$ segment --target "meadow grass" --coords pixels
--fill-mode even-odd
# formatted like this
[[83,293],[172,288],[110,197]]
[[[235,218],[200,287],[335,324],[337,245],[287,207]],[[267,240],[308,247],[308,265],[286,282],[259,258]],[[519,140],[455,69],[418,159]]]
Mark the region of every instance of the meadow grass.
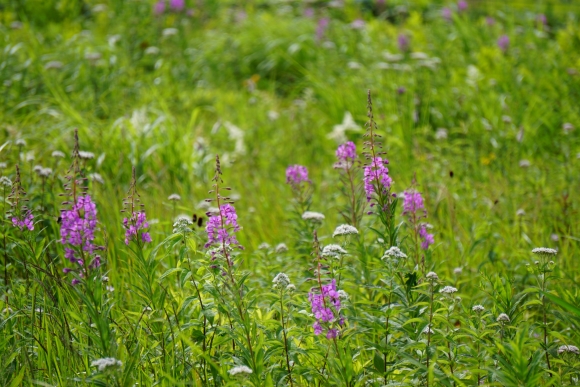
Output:
[[[213,385],[526,386],[577,385],[579,376],[578,293],[580,125],[580,34],[577,4],[571,1],[499,2],[471,1],[463,11],[460,4],[424,1],[304,2],[268,1],[228,2],[166,2],[164,11],[156,15],[153,2],[111,0],[103,2],[35,1],[0,4],[1,60],[0,156],[5,220],[1,229],[0,385],[153,385],[172,386]],[[69,263],[61,242],[62,209],[69,209],[86,192],[97,208],[96,244],[106,250],[88,253],[74,273],[62,273]],[[375,179],[369,204],[363,192],[363,167],[369,164],[368,143],[382,143],[393,184],[385,190]],[[239,232],[230,223],[225,231],[236,235],[243,250],[231,241],[208,244],[207,221],[226,221],[204,199],[227,201],[234,200]],[[124,244],[133,209],[121,214],[130,187],[136,188],[149,220],[150,244],[137,237]],[[348,140],[355,143],[359,153],[350,178],[334,167],[337,147]],[[427,218],[415,219],[403,212],[404,190],[421,192]],[[308,168],[309,180],[287,184],[286,167],[297,164]],[[316,296],[336,304],[329,322],[316,316]],[[360,233],[345,240],[331,237],[337,225],[354,224]],[[25,218],[24,199],[34,215],[34,230],[13,225],[12,217]],[[436,242],[424,250],[417,241],[425,221]],[[324,254],[324,248],[336,242],[349,253],[335,260]],[[78,181],[79,191],[63,207],[65,184]],[[325,214],[324,222],[310,222],[301,218],[305,209]],[[84,159],[74,150],[76,129],[81,150],[95,155]],[[537,246],[555,249],[557,255],[531,253]],[[204,217],[201,227],[176,218]],[[88,268],[96,253],[102,255],[100,268]],[[407,259],[384,253],[398,246]],[[369,121],[367,91],[371,90],[373,119]],[[352,221],[339,212],[356,211],[361,217]],[[289,289],[279,273],[286,273],[296,290]],[[53,169],[44,178],[34,166]],[[16,183],[16,164],[20,170],[22,193]],[[216,154],[222,165],[216,182]],[[314,322],[320,323],[323,334],[315,334]]]

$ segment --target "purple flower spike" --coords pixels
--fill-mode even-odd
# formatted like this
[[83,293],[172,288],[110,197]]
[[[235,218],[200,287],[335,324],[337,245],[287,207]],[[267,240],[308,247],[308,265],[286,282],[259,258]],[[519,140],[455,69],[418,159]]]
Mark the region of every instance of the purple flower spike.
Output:
[[420,228],[419,232],[419,236],[420,236],[422,240],[421,247],[422,249],[427,250],[428,249],[430,245],[434,244],[434,235],[427,232],[427,227],[424,223]]
[[409,50],[410,42],[410,38],[405,34],[399,34],[397,40],[398,46],[400,51],[405,52]]
[[308,171],[305,166],[297,165],[290,165],[286,170],[286,183],[292,185],[293,188],[297,188],[303,182],[310,182],[308,175]]
[[215,243],[230,245],[234,245],[238,247],[241,247],[234,233],[239,231],[241,229],[238,224],[236,211],[233,205],[229,204],[225,204],[220,207],[220,215],[215,215],[210,217],[206,226],[206,230],[208,237],[208,241],[205,245],[206,249]]
[[22,219],[17,218],[19,217],[14,216],[11,220],[14,227],[18,227],[21,231],[25,228],[29,230],[29,231],[33,231],[34,229],[34,216],[31,211],[28,211],[23,217]]
[[166,5],[164,0],[161,0],[154,4],[154,6],[153,11],[155,15],[160,15],[164,13]]
[[170,0],[169,5],[171,9],[172,10],[178,12],[182,11],[185,7],[185,1],[183,0]]
[[128,245],[131,240],[135,240],[137,238],[139,231],[141,234],[141,240],[144,242],[152,242],[149,234],[146,230],[149,226],[149,225],[146,219],[146,215],[144,211],[141,212],[133,213],[131,217],[123,219],[123,224],[126,230],[125,235],[125,244]]
[[339,336],[339,330],[332,325],[338,323],[341,327],[344,323],[344,317],[340,315],[341,304],[340,295],[336,287],[336,280],[333,279],[330,284],[321,286],[321,292],[320,294],[312,292],[309,293],[309,299],[312,311],[316,320],[313,325],[315,335],[319,335],[323,333],[325,325],[328,329],[326,337],[329,339],[333,339]]
[[317,41],[321,41],[324,37],[327,28],[328,28],[330,21],[330,19],[326,18],[321,18],[318,22],[316,30],[316,39]]
[[404,197],[403,210],[403,214],[414,214],[421,210],[425,211],[424,202],[421,193],[414,190],[406,191],[405,190]]
[[371,200],[373,193],[381,193],[379,192],[375,192],[378,184],[378,188],[383,193],[387,193],[392,184],[392,180],[388,173],[388,168],[385,166],[388,164],[388,160],[380,157],[375,157],[369,166],[364,167],[364,186],[366,194],[367,202]]
[[452,20],[452,10],[449,8],[446,7],[442,9],[441,14],[443,19],[448,22]]
[[505,53],[509,49],[510,41],[509,37],[506,35],[501,35],[497,42],[499,48]]
[[487,25],[489,26],[493,26],[495,23],[495,19],[493,17],[487,16],[485,20]]
[[461,1],[458,1],[457,6],[459,12],[463,12],[467,10],[468,6],[467,1],[463,0],[459,0]]
[[356,146],[353,142],[349,141],[349,142],[343,144],[338,147],[336,151],[336,156],[340,162],[352,162],[355,160],[356,156]]

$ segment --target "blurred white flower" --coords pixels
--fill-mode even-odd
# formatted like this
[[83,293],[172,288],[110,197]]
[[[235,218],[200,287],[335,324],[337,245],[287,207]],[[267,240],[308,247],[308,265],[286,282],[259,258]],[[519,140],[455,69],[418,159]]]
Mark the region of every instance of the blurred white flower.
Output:
[[346,131],[351,131],[358,132],[362,129],[355,122],[350,112],[346,111],[342,123],[333,126],[333,130],[327,136],[327,138],[335,140],[337,143],[341,144],[347,141]]

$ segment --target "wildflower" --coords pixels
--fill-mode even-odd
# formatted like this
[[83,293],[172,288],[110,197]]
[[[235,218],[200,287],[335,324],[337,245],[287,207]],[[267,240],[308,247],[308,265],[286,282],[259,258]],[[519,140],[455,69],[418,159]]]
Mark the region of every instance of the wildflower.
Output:
[[143,308],[142,313],[151,312],[152,310],[152,308],[148,306],[147,306]]
[[107,276],[102,276],[101,279],[101,281],[105,283],[109,282],[109,277]]
[[370,202],[373,193],[387,193],[393,182],[391,178],[388,174],[388,168],[385,166],[389,163],[387,159],[383,159],[380,157],[375,157],[369,166],[364,167],[364,186],[366,194],[367,202]]
[[8,177],[4,176],[0,177],[0,186],[7,187],[5,188],[12,187],[12,182]]
[[27,144],[25,140],[21,139],[17,139],[15,142],[15,145],[21,147],[25,147]]
[[185,7],[185,1],[183,0],[170,0],[169,3],[171,10],[178,12],[183,10]]
[[11,220],[12,220],[13,226],[18,227],[21,231],[25,228],[26,228],[31,231],[35,230],[34,229],[34,225],[33,220],[34,220],[34,216],[31,211],[29,211],[20,219],[14,215]]
[[465,11],[468,7],[467,1],[463,0],[459,0],[457,4],[458,11],[461,12]]
[[221,243],[229,245],[236,245],[241,247],[234,233],[239,231],[241,229],[238,224],[236,211],[233,205],[229,204],[225,204],[220,207],[219,214],[210,217],[206,226],[206,230],[208,237],[208,241],[205,245],[206,248],[215,243]]
[[508,36],[507,35],[503,35],[501,36],[500,36],[497,42],[498,46],[504,53],[507,52],[508,49],[510,44],[510,40]]
[[93,158],[95,157],[94,153],[86,151],[79,151],[78,154],[79,158],[85,160],[95,159]]
[[436,130],[435,137],[438,140],[444,140],[448,138],[448,132],[446,128],[439,128]]
[[336,156],[340,162],[353,162],[356,157],[356,146],[353,142],[349,141],[339,146],[336,151]]
[[170,195],[169,194],[168,200],[171,201],[181,201],[181,196],[175,193]]
[[485,21],[488,26],[493,26],[495,23],[495,19],[493,17],[487,16],[485,20]]
[[353,118],[351,113],[347,111],[344,115],[342,123],[333,126],[333,130],[327,135],[327,138],[333,139],[338,143],[343,143],[347,142],[346,131],[353,131],[357,132],[361,130],[360,126],[357,125]]
[[383,259],[385,259],[389,257],[392,258],[404,259],[407,258],[407,255],[401,251],[399,247],[395,246],[391,246],[388,250],[386,250],[382,258]]
[[321,18],[318,22],[316,29],[316,41],[320,41],[324,38],[325,32],[328,27],[330,23],[330,19],[328,18]]
[[65,155],[62,151],[56,150],[52,152],[51,156],[55,158],[64,158],[65,156]]
[[[95,249],[93,242],[94,238],[94,233],[97,223],[96,213],[97,214],[96,206],[89,195],[78,197],[76,202],[70,210],[61,210],[61,243],[64,245],[70,245],[83,248],[81,249],[91,254]],[[74,251],[70,249],[65,248],[67,258],[72,262],[78,262],[74,255]]]
[[153,10],[155,15],[159,15],[165,12],[165,6],[166,8],[165,2],[164,0],[160,0],[156,3],[155,4]]
[[399,34],[397,40],[399,50],[404,52],[408,51],[409,47],[410,41],[409,37],[405,34]]
[[452,294],[458,291],[457,290],[455,287],[449,286],[445,286],[444,288],[440,290],[440,293],[447,294]]
[[146,215],[144,211],[132,213],[130,217],[123,219],[123,225],[126,229],[125,236],[125,244],[128,245],[130,241],[137,238],[138,233],[140,233],[141,239],[142,242],[147,243],[152,241],[149,232],[145,230],[150,226],[146,219]]
[[252,369],[244,365],[240,366],[237,366],[229,370],[228,372],[231,376],[235,376],[239,374],[244,375],[244,374],[248,374],[248,375],[253,373]]
[[563,131],[567,134],[573,130],[574,130],[574,125],[573,125],[570,123],[564,123],[562,127]]
[[516,212],[516,216],[520,217],[525,216],[525,210],[521,209],[518,209]]
[[39,176],[43,178],[47,178],[48,177],[52,174],[53,170],[50,168],[43,168],[41,167],[40,169],[36,171]]
[[308,175],[308,171],[305,166],[297,165],[290,165],[286,170],[286,183],[291,185],[295,189],[299,187],[302,182],[310,182]]
[[283,243],[279,243],[275,248],[275,252],[279,254],[282,253],[286,252],[288,251],[288,247]]
[[3,162],[0,162],[0,170],[3,170],[7,168],[7,163]]
[[[8,200],[11,206],[10,215],[13,226],[18,227],[21,231],[25,228],[30,231],[34,231],[34,222],[33,224],[34,217],[32,213],[25,204],[29,200],[25,198],[26,196],[26,191],[22,188],[20,172],[18,165],[16,165],[16,174]],[[9,180],[5,179],[3,184],[6,184]]]
[[98,173],[93,173],[89,174],[89,177],[92,181],[97,182],[101,184],[103,184],[105,183],[103,177]]
[[258,247],[259,250],[266,250],[270,249],[270,245],[269,244],[264,242],[265,243],[261,243]]
[[475,313],[480,313],[484,311],[486,309],[481,305],[476,305],[472,307],[472,311],[477,312]]
[[449,8],[446,7],[442,9],[441,14],[444,20],[448,22],[451,21],[452,17],[452,10]]
[[85,59],[94,63],[100,59],[101,59],[102,55],[99,53],[90,53],[90,52],[85,54]]
[[423,198],[420,192],[414,190],[404,191],[403,215],[410,214],[416,214],[417,212],[422,210],[425,211],[424,202]]
[[307,211],[302,214],[302,219],[311,221],[316,222],[323,222],[321,221],[325,219],[325,217],[322,213],[310,211]]
[[573,345],[563,345],[558,348],[558,354],[568,353],[572,353],[578,355],[580,354],[579,348]]
[[343,224],[343,225],[338,226],[335,230],[332,236],[334,237],[338,236],[342,236],[355,235],[359,234],[358,230],[353,226],[347,224]]
[[333,323],[337,321],[340,326],[344,323],[344,318],[340,316],[341,303],[339,294],[336,288],[336,280],[333,279],[330,284],[321,286],[321,293],[319,294],[312,292],[309,293],[309,300],[311,304],[312,312],[316,320],[313,326],[315,335],[320,335],[323,331],[323,324],[328,326],[327,338],[334,338],[338,336],[338,331],[334,331]]
[[25,159],[28,162],[33,162],[35,160],[35,156],[33,151],[31,151],[26,154]]
[[426,325],[424,329],[423,328],[422,333],[428,334],[432,334],[433,332],[433,331],[430,326],[431,325]]
[[497,321],[502,323],[506,322],[510,322],[511,321],[508,315],[504,313],[502,313],[497,317]]
[[426,278],[430,281],[438,281],[439,279],[438,275],[434,272],[429,272],[426,274]]
[[178,217],[178,219],[174,222],[173,227],[173,233],[188,234],[194,231],[192,229],[191,227],[194,223],[188,218],[190,217]]
[[434,243],[434,235],[427,232],[427,227],[424,223],[419,230],[419,235],[422,240],[421,247],[422,249],[427,250],[430,245]]
[[61,69],[65,66],[64,65],[62,62],[58,61],[50,61],[46,63],[44,68],[47,70],[54,69]]
[[539,255],[555,256],[557,254],[557,250],[549,248],[541,247],[539,248],[534,248],[532,251],[532,253]]
[[286,291],[288,291],[289,293],[293,293],[296,289],[295,285],[293,284],[289,284],[288,286],[287,284]]
[[277,289],[286,289],[287,287],[290,283],[289,277],[284,273],[278,273],[274,278],[272,282],[274,283],[274,288]]
[[115,290],[113,286],[108,285],[107,284],[106,289],[108,292],[113,292]]
[[349,295],[343,290],[338,290],[339,298],[343,300],[347,300],[349,299]]
[[107,357],[109,358],[104,358],[98,359],[94,361],[91,363],[91,367],[98,367],[98,371],[100,372],[107,371],[111,369],[114,369],[119,368],[123,365],[121,361],[111,357]]
[[350,25],[351,28],[353,29],[360,30],[364,29],[365,25],[365,24],[364,20],[360,19],[355,19]]
[[459,275],[462,274],[462,268],[460,267],[456,267],[453,271],[453,272],[455,275]]
[[325,257],[333,257],[337,258],[341,256],[342,255],[347,254],[347,251],[342,248],[341,246],[334,244],[329,244],[324,247],[322,252],[322,256]]

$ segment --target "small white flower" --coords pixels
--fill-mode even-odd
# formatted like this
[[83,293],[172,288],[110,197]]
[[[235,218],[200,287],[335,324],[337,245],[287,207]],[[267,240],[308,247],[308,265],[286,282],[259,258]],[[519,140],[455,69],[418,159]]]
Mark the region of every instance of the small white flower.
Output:
[[294,284],[290,284],[286,287],[286,291],[291,292],[289,293],[294,293],[292,292],[296,291],[296,288]]
[[433,332],[433,331],[428,324],[423,330],[422,333],[428,334],[432,334]]
[[98,367],[98,370],[101,372],[111,369],[119,368],[123,365],[121,361],[111,357],[106,358],[98,359],[91,363],[91,367]]
[[563,345],[558,348],[558,354],[567,353],[572,353],[578,355],[580,354],[579,348],[573,345]]
[[101,59],[102,55],[99,53],[86,53],[85,55],[85,59],[91,61],[91,62],[95,62]]
[[33,168],[33,171],[37,173],[39,173],[43,168],[43,167],[39,165],[35,165]]
[[274,278],[272,282],[274,283],[274,288],[277,289],[285,289],[290,284],[290,280],[288,276],[284,273],[278,273]]
[[259,250],[267,250],[271,247],[270,246],[268,243],[264,242],[265,243],[261,243],[258,247]]
[[159,48],[154,46],[150,46],[143,52],[147,55],[157,55],[160,53],[160,49]]
[[539,248],[534,248],[532,251],[532,253],[539,255],[551,255],[555,256],[557,254],[557,250],[549,248],[541,247]]
[[440,290],[440,293],[448,294],[452,294],[456,292],[457,292],[457,288],[450,286],[445,286],[444,288]]
[[248,375],[253,373],[252,369],[244,365],[240,366],[237,366],[229,370],[228,372],[231,376],[235,376],[239,374],[245,375],[243,374],[248,374]]
[[525,214],[525,210],[524,210],[520,208],[520,209],[517,210],[516,215],[516,216],[520,217],[525,216],[526,212]]
[[397,258],[402,259],[407,258],[407,255],[400,250],[397,246],[392,246],[387,250],[386,250],[382,258],[383,259],[385,259],[389,257],[392,258]]
[[288,247],[283,243],[279,243],[275,248],[275,252],[279,254],[282,253],[286,252],[288,251]]
[[142,312],[144,313],[147,312],[151,312],[152,310],[152,308],[148,306],[147,306],[145,307],[144,307]]
[[497,317],[497,321],[500,322],[509,322],[511,321],[508,315],[504,313],[502,313]]
[[58,61],[50,61],[45,64],[45,68],[46,70],[53,69],[60,69],[64,66],[62,62]]
[[320,222],[325,219],[325,217],[322,213],[310,211],[307,211],[302,214],[302,219],[306,220],[310,220],[316,222]]
[[571,131],[574,130],[574,125],[570,123],[564,123],[562,127],[565,133],[567,134]]
[[432,281],[436,281],[440,279],[439,278],[438,275],[434,272],[428,272],[426,276],[427,279]]
[[0,169],[6,169],[7,167],[7,163],[3,162],[0,162]]
[[444,140],[448,138],[448,132],[446,128],[438,128],[435,134],[435,138],[438,140]]
[[79,151],[79,157],[84,160],[87,160],[92,159],[95,157],[94,153],[86,151]]
[[338,290],[338,294],[340,299],[344,300],[348,300],[349,299],[349,295],[343,290]]
[[102,282],[106,282],[105,283],[109,282],[109,278],[108,276],[104,276],[101,278]]
[[168,200],[171,201],[179,201],[181,200],[181,196],[175,193],[170,195],[169,194]]
[[56,150],[52,152],[51,156],[55,158],[64,158],[65,156],[65,155],[62,151]]
[[22,147],[26,146],[27,144],[25,140],[21,139],[17,139],[15,142],[15,145]]
[[12,186],[12,183],[10,179],[5,176],[1,176],[3,177],[0,177],[0,186],[6,187],[8,188]]
[[453,272],[455,275],[459,275],[462,274],[462,268],[460,267],[456,267],[453,271]]
[[275,121],[279,118],[280,114],[278,112],[271,110],[269,111],[268,112],[268,117],[271,121]]
[[527,168],[531,166],[531,162],[530,161],[526,159],[523,159],[519,161],[519,166],[522,168]]
[[113,286],[108,285],[107,284],[106,289],[108,292],[113,292],[115,290]]
[[31,162],[35,160],[35,156],[33,151],[31,151],[26,154],[25,159],[27,162]]
[[178,216],[176,220],[173,225],[173,233],[176,234],[176,233],[187,234],[192,232],[191,225],[192,227],[193,223],[190,219],[189,216],[183,216],[185,217]]
[[327,257],[339,257],[342,255],[347,254],[347,251],[342,248],[341,246],[334,244],[329,244],[324,247],[322,252],[322,256]]
[[37,172],[40,177],[48,178],[52,173],[54,171],[50,168],[42,168],[38,171]]
[[477,313],[480,313],[484,311],[486,309],[481,305],[477,305],[473,306],[472,310]]
[[350,112],[345,112],[342,123],[333,126],[333,130],[326,137],[330,139],[334,139],[338,143],[345,143],[348,139],[346,136],[346,131],[353,131],[357,132],[361,131],[360,126],[356,124]]
[[511,123],[512,121],[511,117],[506,115],[503,115],[502,117],[502,121],[505,123]]
[[165,37],[176,35],[178,32],[179,31],[175,28],[167,28],[162,31],[162,35]]
[[353,226],[346,224],[344,224],[339,226],[334,230],[333,237],[339,236],[350,235],[358,234],[359,233],[357,229]]
[[103,177],[98,173],[93,173],[89,174],[89,177],[92,181],[97,182],[101,184],[103,184],[105,183]]

